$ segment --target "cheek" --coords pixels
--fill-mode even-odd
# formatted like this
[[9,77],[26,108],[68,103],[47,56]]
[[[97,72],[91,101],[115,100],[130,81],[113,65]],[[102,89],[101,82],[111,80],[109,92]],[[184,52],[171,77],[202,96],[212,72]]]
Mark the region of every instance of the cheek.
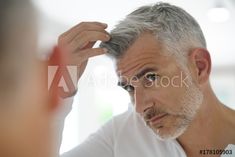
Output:
[[179,71],[175,74],[171,74],[173,75],[169,76],[169,79],[163,79],[161,82],[162,85],[157,89],[155,90],[159,93],[158,94],[159,99],[166,103],[163,104],[168,104],[167,106],[171,108],[173,110],[178,110],[178,111],[182,110],[185,104],[182,104],[183,101],[188,94],[188,93],[190,90],[190,78],[188,77],[183,73]]
[[185,116],[181,115],[170,115],[166,120],[164,124],[167,126],[165,127],[177,127],[178,129],[179,125],[183,125],[187,120]]
[[169,86],[167,87],[162,87],[156,90],[155,93],[155,99],[157,102],[158,103],[162,104],[162,107],[167,109],[173,112],[179,112],[182,108],[183,106],[182,101],[184,98],[186,90],[185,88]]

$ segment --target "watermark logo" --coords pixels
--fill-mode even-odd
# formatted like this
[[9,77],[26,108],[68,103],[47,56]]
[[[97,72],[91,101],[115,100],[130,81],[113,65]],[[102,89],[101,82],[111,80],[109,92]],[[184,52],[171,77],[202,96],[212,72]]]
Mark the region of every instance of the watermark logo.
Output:
[[182,87],[189,87],[190,79],[191,78],[187,75],[184,75],[184,74],[181,70],[180,74],[172,76],[161,76],[156,73],[147,73],[141,78],[137,78],[136,76],[128,77],[120,74],[119,77],[119,81],[120,79],[119,85],[123,87],[130,85],[130,86],[135,87],[139,86],[140,84],[144,87],[146,88],[155,87],[164,87],[164,88],[172,86],[171,87],[179,88]]
[[[146,73],[143,77],[139,78],[135,76],[131,77],[124,76],[119,73],[118,75],[119,77],[119,86],[123,87],[130,86],[134,88],[138,87],[140,85],[146,88],[153,88],[164,87],[162,88],[173,87],[177,88],[184,87],[189,87],[190,79],[189,75],[185,75],[182,71],[177,75],[171,76],[161,76],[156,73]],[[78,76],[79,67],[75,66],[48,66],[48,90],[54,89],[55,90],[59,90],[60,94],[62,97],[66,97],[72,95],[77,90]],[[83,83],[87,83],[87,86],[103,87],[105,88],[110,85],[110,87],[115,83],[114,80],[116,80],[113,75],[109,71],[105,71],[107,72],[102,73],[102,77],[98,77],[92,74],[94,74],[95,73],[90,73],[86,78],[85,82]]]
[[77,87],[77,82],[78,78],[77,73],[78,75],[78,67],[76,66],[48,66],[48,90],[53,90],[51,89],[58,90],[61,97],[66,97],[76,91]]

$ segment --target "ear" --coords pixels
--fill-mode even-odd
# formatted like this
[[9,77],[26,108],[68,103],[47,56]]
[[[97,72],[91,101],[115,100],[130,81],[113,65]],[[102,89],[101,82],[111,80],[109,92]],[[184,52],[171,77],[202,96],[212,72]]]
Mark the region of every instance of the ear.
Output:
[[211,71],[211,60],[209,52],[205,49],[201,48],[195,48],[190,54],[190,60],[193,65],[193,68],[196,70],[192,70],[196,72],[195,74],[198,82],[199,84],[203,84],[209,80],[209,76]]

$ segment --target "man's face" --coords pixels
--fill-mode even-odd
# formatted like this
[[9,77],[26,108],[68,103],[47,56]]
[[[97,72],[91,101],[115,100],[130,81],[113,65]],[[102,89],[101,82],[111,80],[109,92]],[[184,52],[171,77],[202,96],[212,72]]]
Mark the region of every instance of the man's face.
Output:
[[196,82],[187,67],[183,68],[179,64],[174,57],[164,55],[163,49],[159,43],[152,34],[146,33],[141,35],[125,53],[122,57],[117,60],[117,72],[120,79],[118,84],[128,91],[136,110],[145,121],[148,126],[153,130],[160,139],[174,139],[182,134],[193,119],[197,110],[202,102],[203,97]]

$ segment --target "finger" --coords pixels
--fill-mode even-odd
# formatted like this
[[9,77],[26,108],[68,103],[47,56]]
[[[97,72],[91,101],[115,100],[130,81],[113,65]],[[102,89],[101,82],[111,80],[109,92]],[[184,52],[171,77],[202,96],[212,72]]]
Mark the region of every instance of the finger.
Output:
[[87,60],[92,57],[105,54],[105,52],[106,54],[108,50],[105,48],[93,48],[89,49],[85,49],[76,54],[77,57],[79,58],[80,62],[83,62]]
[[102,23],[98,22],[82,22],[72,28],[61,35],[61,37],[68,41],[72,40],[75,36],[81,32],[86,30],[90,30],[93,31],[91,30],[101,31],[105,29],[106,27],[107,29],[107,24]]
[[72,42],[75,38],[75,40],[79,39],[79,35],[80,37],[82,33],[86,31],[91,31],[100,32],[108,35],[109,37],[109,33],[105,30],[86,30],[82,32],[80,32],[77,34],[75,34],[77,35],[72,38],[74,39],[71,39],[68,43]]
[[73,40],[69,45],[69,47],[71,47],[72,52],[77,50],[78,49],[83,49],[87,44],[98,41],[99,40],[105,42],[109,40],[110,40],[110,36],[107,34],[102,32],[92,31],[85,31],[81,33],[74,39]]
[[105,28],[107,28],[107,24],[106,23],[96,22],[82,22],[73,27],[68,31],[66,32],[68,33],[72,31],[72,32],[78,29],[79,28],[80,28],[83,29],[81,28],[87,29],[85,28],[93,29],[100,28],[100,27],[104,29]]
[[81,49],[85,49],[92,48],[95,44],[96,42],[90,42],[83,48]]
[[95,28],[91,26],[95,26],[99,28],[99,27],[106,28],[107,26],[107,24],[99,22],[82,22],[74,26],[67,31],[62,34],[62,35],[66,36],[67,35],[71,32],[72,32],[77,29],[80,28],[92,28],[90,29]]

